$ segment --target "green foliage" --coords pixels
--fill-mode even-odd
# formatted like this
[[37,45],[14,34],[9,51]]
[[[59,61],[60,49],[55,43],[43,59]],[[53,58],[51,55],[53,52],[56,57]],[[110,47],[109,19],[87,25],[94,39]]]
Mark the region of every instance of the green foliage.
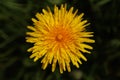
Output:
[[[120,40],[119,31],[120,23],[119,25],[120,19],[120,1],[118,0],[52,0],[4,0],[0,0],[0,80],[119,80],[120,75],[120,71],[119,66],[120,68]],[[28,25],[32,25],[31,17],[35,17],[35,12],[41,12],[42,8],[46,8],[46,6],[50,6],[52,10],[53,8],[54,3],[55,4],[59,5],[63,3],[67,3],[68,7],[73,6],[80,11],[79,12],[79,13],[84,12],[85,14],[85,18],[87,18],[91,24],[91,25],[88,30],[94,31],[94,32],[96,43],[93,45],[94,49],[91,55],[84,54],[87,56],[88,60],[87,62],[83,62],[83,65],[78,69],[77,69],[72,66],[72,72],[68,73],[68,72],[63,73],[65,74],[60,74],[58,68],[57,69],[53,74],[51,71],[51,64],[46,70],[42,70],[40,61],[34,63],[29,57],[31,53],[27,53],[27,50],[31,45],[25,42],[25,34],[27,30],[26,27]]]

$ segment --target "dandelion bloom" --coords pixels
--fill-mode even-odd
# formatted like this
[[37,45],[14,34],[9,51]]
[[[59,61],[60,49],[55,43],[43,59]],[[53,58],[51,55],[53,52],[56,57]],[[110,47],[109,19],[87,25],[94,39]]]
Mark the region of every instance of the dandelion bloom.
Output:
[[43,13],[38,13],[37,12],[36,17],[38,19],[32,18],[32,20],[34,24],[33,26],[28,26],[27,28],[33,31],[25,33],[29,36],[26,37],[26,42],[33,43],[34,43],[34,46],[28,49],[28,52],[32,52],[32,54],[30,57],[30,58],[34,58],[34,62],[41,58],[42,68],[45,70],[49,63],[50,64],[52,65],[52,72],[54,72],[56,67],[57,63],[59,64],[60,73],[64,73],[62,72],[67,70],[65,69],[67,69],[69,73],[71,71],[70,64],[71,63],[77,67],[78,68],[79,68],[79,64],[83,64],[82,63],[80,59],[83,59],[84,61],[88,61],[87,60],[82,53],[89,53],[91,52],[87,50],[89,49],[93,49],[92,47],[85,43],[92,43],[96,42],[88,37],[93,37],[92,32],[86,32],[86,31],[85,27],[89,25],[90,24],[86,21],[88,20],[83,20],[83,18],[82,18],[84,14],[76,15],[78,11],[77,9],[74,13],[73,10],[74,8],[72,7],[68,10],[66,10],[66,3],[65,5],[61,5],[60,9],[56,6],[54,6],[54,9],[53,14],[49,7],[47,7],[47,10],[43,9],[42,10]]

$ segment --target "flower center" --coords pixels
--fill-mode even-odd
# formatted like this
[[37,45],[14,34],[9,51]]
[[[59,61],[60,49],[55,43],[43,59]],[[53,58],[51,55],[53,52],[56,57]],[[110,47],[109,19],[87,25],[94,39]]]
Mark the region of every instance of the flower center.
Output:
[[56,37],[57,42],[58,41],[61,41],[63,38],[64,37],[60,34],[59,33]]

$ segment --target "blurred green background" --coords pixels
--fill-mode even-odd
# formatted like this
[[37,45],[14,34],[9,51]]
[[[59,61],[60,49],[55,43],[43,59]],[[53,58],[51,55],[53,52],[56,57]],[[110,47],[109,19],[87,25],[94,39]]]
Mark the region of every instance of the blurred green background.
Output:
[[[120,80],[120,27],[120,0],[0,0],[0,80]],[[26,51],[28,48],[32,46],[32,44],[29,44],[25,42],[25,34],[27,30],[26,26],[28,25],[32,25],[31,17],[35,17],[36,12],[41,12],[44,7],[45,9],[47,5],[48,6],[52,9],[53,9],[55,3],[59,6],[64,3],[67,3],[69,9],[72,5],[74,8],[79,10],[79,14],[83,12],[85,13],[84,19],[87,19],[91,24],[88,28],[88,30],[93,31],[95,36],[94,38],[96,42],[95,44],[91,44],[94,48],[91,55],[87,54],[84,55],[88,58],[88,61],[86,62],[83,61],[83,63],[80,67],[79,69],[78,69],[72,65],[71,64],[72,72],[68,73],[69,72],[64,72],[64,74],[60,74],[59,71],[58,66],[54,73],[51,72],[51,64],[46,70],[42,70],[40,61],[37,61],[35,64],[32,59],[28,59],[31,54]]]

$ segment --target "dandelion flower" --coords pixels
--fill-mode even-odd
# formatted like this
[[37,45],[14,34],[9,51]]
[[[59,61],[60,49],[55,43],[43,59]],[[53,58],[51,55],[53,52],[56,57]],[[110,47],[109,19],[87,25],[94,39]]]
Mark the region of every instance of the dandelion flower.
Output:
[[38,13],[37,12],[36,17],[38,19],[32,18],[33,24],[34,22],[33,26],[28,26],[27,28],[31,30],[31,32],[27,32],[26,42],[32,43],[35,45],[27,50],[29,51],[27,52],[32,52],[32,54],[30,57],[30,58],[34,58],[34,62],[41,58],[42,68],[45,70],[49,63],[50,64],[52,65],[52,72],[54,72],[57,64],[59,65],[60,73],[62,73],[67,70],[69,73],[71,70],[70,65],[71,63],[78,68],[79,68],[79,64],[83,64],[82,63],[80,59],[82,59],[85,61],[87,61],[86,57],[84,57],[83,53],[90,53],[89,49],[93,49],[92,47],[85,43],[92,43],[96,42],[88,37],[93,37],[93,32],[87,32],[85,27],[89,25],[90,24],[86,21],[88,20],[83,20],[83,18],[82,18],[84,14],[77,15],[78,10],[77,9],[74,13],[73,11],[74,7],[72,7],[68,10],[65,8],[68,6],[62,4],[59,9],[55,4],[54,9],[53,13],[48,6],[47,9],[48,10],[42,9],[42,12],[44,13]]

